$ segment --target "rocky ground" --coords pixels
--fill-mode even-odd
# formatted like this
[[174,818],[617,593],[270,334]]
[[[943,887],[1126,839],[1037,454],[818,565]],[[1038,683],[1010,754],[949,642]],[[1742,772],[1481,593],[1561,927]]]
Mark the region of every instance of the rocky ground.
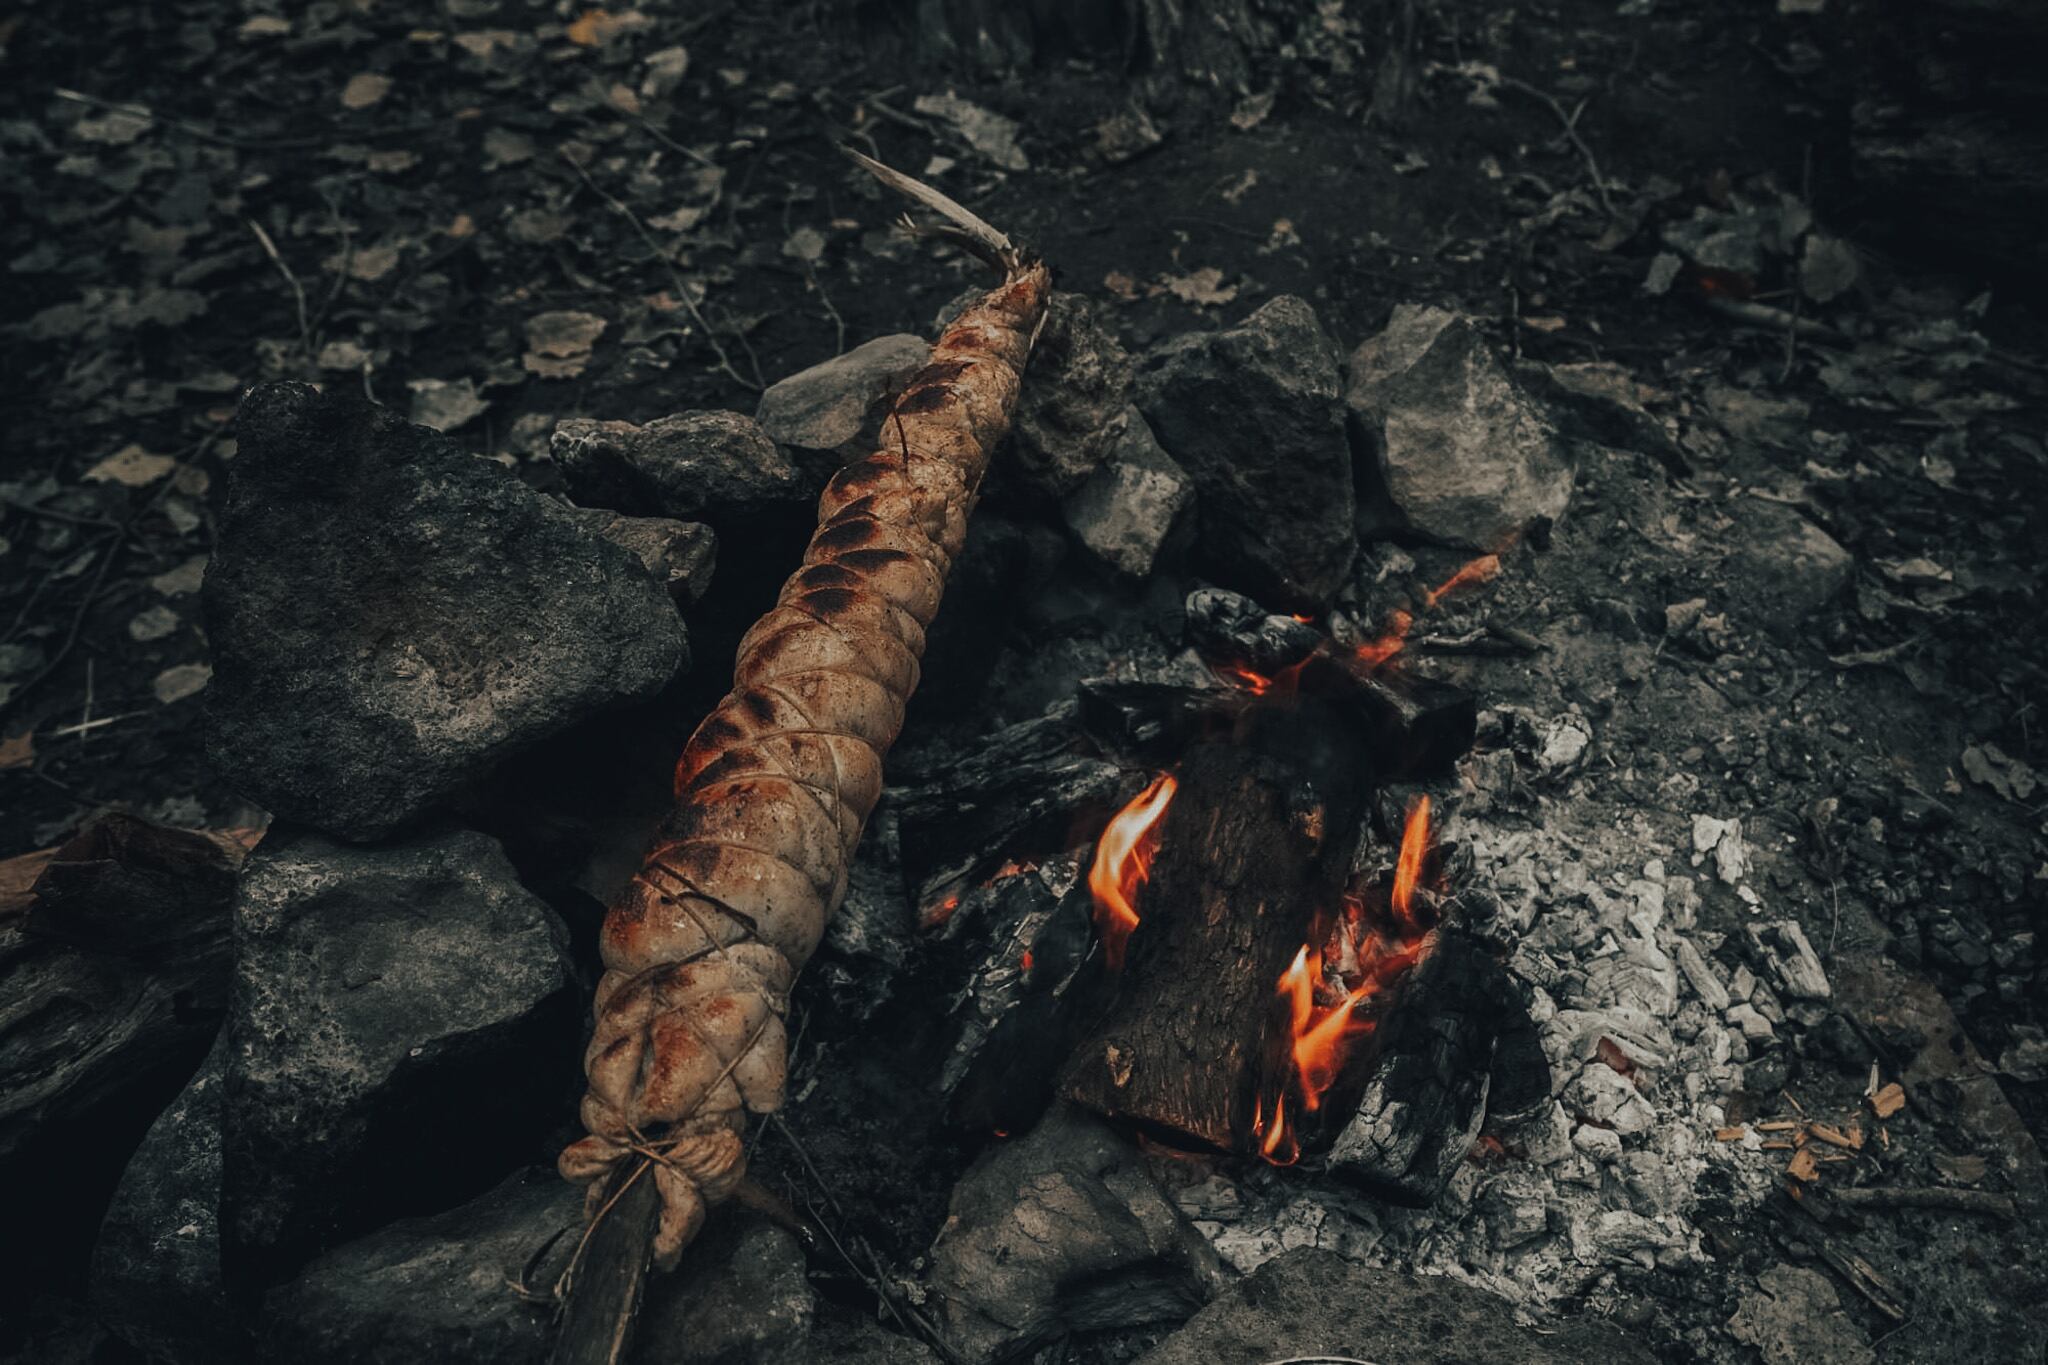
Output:
[[[391,1350],[530,1351],[534,1320],[501,1312],[499,1271],[566,1207],[560,1186],[502,1172],[545,1155],[574,1097],[574,996],[601,894],[637,842],[673,751],[802,538],[805,500],[945,308],[979,267],[887,231],[894,210],[831,150],[847,138],[942,186],[1047,255],[1069,300],[1034,377],[1055,374],[993,484],[976,566],[950,606],[894,780],[929,781],[979,729],[1035,717],[1097,662],[1171,657],[1191,570],[1283,610],[1366,628],[1479,552],[1500,552],[1500,574],[1417,624],[1408,666],[1467,685],[1489,710],[1479,754],[1439,787],[1467,886],[1496,895],[1561,1076],[1560,1127],[1517,1134],[1415,1216],[1303,1197],[1290,1172],[1186,1172],[1150,1193],[1067,1125],[982,1157],[954,1213],[1044,1161],[1119,1227],[1096,1262],[1149,1287],[1162,1325],[1216,1294],[1224,1263],[1273,1268],[1214,1299],[1178,1337],[1065,1304],[1077,1359],[1213,1360],[1234,1341],[1397,1355],[1387,1335],[1295,1341],[1269,1322],[1295,1296],[1397,1298],[1370,1278],[1421,1267],[1510,1296],[1527,1314],[1609,1319],[1667,1360],[2024,1360],[2041,1334],[2048,975],[2034,940],[2048,878],[2038,718],[2048,348],[2029,300],[1883,230],[1842,166],[1836,32],[1824,18],[1747,5],[1709,18],[1653,5],[1438,12],[1402,126],[1367,123],[1375,34],[1331,5],[1215,108],[1145,106],[1113,64],[1051,61],[1022,77],[936,67],[888,31],[791,44],[779,15],[592,11],[461,0],[428,17],[369,7],[86,6],[0,22],[7,462],[0,488],[0,855],[50,848],[110,807],[184,829],[253,829],[273,813],[388,846],[368,855],[305,833],[266,840],[242,892],[236,990],[217,936],[178,949],[219,969],[175,1000],[150,995],[126,959],[77,978],[136,1006],[129,1036],[177,1036],[148,1092],[58,1154],[6,1128],[0,1158],[68,1175],[28,1203],[54,1230],[13,1275],[8,1346],[44,1358],[125,1359],[82,1309],[91,1219],[156,1110],[154,1176],[125,1186],[100,1251],[101,1310],[132,1341],[206,1342],[227,1318],[152,1230],[205,1222],[177,1201],[221,1166],[220,1079],[283,1125],[228,1124],[231,1149],[259,1153],[317,1131],[321,1157],[229,1198],[241,1254],[327,1255],[273,1296],[266,1320],[297,1359],[361,1357],[390,1285],[466,1274],[478,1308],[391,1326]],[[973,1144],[934,1153],[855,1113],[862,1087],[899,1084],[884,1049],[850,1061],[865,943],[841,939],[822,969],[790,1123],[763,1136],[763,1167],[879,1247],[804,1248],[769,1224],[740,1222],[702,1252],[704,1293],[661,1309],[735,1358],[919,1359],[916,1296],[967,1271],[929,1247]],[[292,930],[396,901],[437,905],[447,943],[402,918],[366,938],[384,957],[326,963],[331,998],[264,994],[317,952]],[[2014,1198],[2016,1214],[1766,1202],[1808,1146],[1818,1189],[1940,1189]],[[310,390],[278,389],[237,425],[240,397],[270,379],[370,396],[445,436],[387,423],[336,434]],[[354,1039],[347,1075],[322,1075],[268,1010]],[[437,1138],[369,1205],[344,1200],[432,1111]],[[276,1050],[212,1056],[187,1086],[223,1012]],[[1418,1306],[1480,1332],[1455,1349],[1506,1352],[1478,1307]],[[355,604],[423,583],[408,621],[364,621]],[[224,856],[211,844],[149,855],[181,877]],[[498,943],[489,983],[433,966]],[[1205,1233],[1203,1252],[1159,1233],[1161,1209]],[[536,1078],[516,1105],[491,1107],[505,1073]],[[323,442],[315,476],[277,458]],[[972,1312],[930,1310],[972,1341]],[[389,527],[458,528],[394,544]]]

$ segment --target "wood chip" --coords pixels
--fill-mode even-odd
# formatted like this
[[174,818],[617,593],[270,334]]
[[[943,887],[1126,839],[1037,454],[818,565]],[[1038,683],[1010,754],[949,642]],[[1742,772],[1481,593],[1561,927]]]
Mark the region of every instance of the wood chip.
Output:
[[1759,1123],[1755,1126],[1760,1132],[1791,1132],[1796,1130],[1800,1125],[1794,1120],[1772,1120]]
[[1716,1130],[1715,1135],[1716,1140],[1721,1142],[1738,1141],[1744,1138],[1747,1131],[1745,1126],[1737,1126],[1720,1128]]
[[1847,1133],[1831,1125],[1820,1123],[1813,1123],[1808,1126],[1807,1131],[1814,1139],[1836,1147],[1853,1150],[1862,1148],[1862,1138],[1860,1128]]
[[1794,1149],[1794,1143],[1784,1140],[1770,1140],[1760,1144],[1761,1150],[1784,1150],[1789,1151]]
[[1786,1173],[1793,1178],[1803,1182],[1811,1182],[1818,1178],[1818,1161],[1814,1151],[1808,1148],[1801,1148],[1792,1158],[1786,1169]]
[[1897,1113],[1905,1104],[1905,1092],[1901,1084],[1894,1082],[1881,1087],[1870,1099],[1871,1108],[1878,1118],[1888,1118]]

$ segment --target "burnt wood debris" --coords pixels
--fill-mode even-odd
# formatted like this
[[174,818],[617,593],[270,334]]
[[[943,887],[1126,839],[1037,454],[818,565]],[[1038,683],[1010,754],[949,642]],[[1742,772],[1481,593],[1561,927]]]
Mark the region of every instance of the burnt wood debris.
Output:
[[0,16],[0,406],[0,992],[0,1362],[589,1365],[1112,1365],[1321,1360],[1850,1365],[2031,1360],[2048,1337],[2048,1008],[2044,585],[2048,498],[2043,17],[2015,0],[1485,5],[1476,0],[823,0],[804,6],[105,4]]

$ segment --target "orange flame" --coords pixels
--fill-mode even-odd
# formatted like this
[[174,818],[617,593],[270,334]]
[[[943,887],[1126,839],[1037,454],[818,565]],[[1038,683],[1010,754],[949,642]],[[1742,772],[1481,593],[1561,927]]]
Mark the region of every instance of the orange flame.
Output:
[[1098,844],[1089,875],[1089,887],[1097,909],[1095,919],[1110,969],[1121,969],[1128,938],[1140,921],[1133,900],[1137,889],[1146,879],[1159,842],[1155,830],[1178,788],[1172,774],[1161,774],[1110,820]]
[[1405,826],[1397,862],[1391,896],[1392,909],[1404,924],[1414,927],[1417,923],[1412,906],[1414,892],[1430,842],[1430,800],[1426,795],[1418,798],[1411,808]]
[[[1354,1040],[1371,1031],[1373,1021],[1357,1017],[1356,1008],[1420,960],[1423,949],[1423,927],[1413,909],[1413,897],[1430,844],[1429,802],[1426,797],[1417,800],[1406,821],[1390,899],[1400,933],[1391,939],[1365,929],[1366,939],[1343,952],[1345,958],[1355,958],[1355,981],[1334,1005],[1317,1004],[1317,989],[1325,980],[1323,948],[1306,943],[1278,979],[1277,994],[1285,1004],[1289,1042],[1284,1075],[1268,1077],[1254,1106],[1253,1132],[1260,1137],[1260,1154],[1275,1165],[1290,1165],[1300,1157],[1301,1146],[1288,1110],[1291,1098],[1302,1112],[1315,1113],[1339,1077]],[[1353,905],[1347,903],[1347,915],[1338,925],[1339,935],[1353,929]],[[1271,1118],[1265,1117],[1270,1096]]]

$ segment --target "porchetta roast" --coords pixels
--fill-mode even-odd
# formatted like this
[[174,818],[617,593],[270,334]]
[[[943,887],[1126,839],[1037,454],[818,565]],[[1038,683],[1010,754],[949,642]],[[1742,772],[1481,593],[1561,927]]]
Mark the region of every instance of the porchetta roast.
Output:
[[783,1103],[787,1071],[786,1015],[791,987],[845,893],[851,859],[882,786],[882,758],[900,732],[926,640],[993,451],[1006,435],[1051,288],[1046,266],[950,199],[863,156],[851,155],[880,180],[946,220],[936,232],[1000,268],[1003,281],[957,317],[894,402],[876,451],[843,469],[822,493],[817,531],[773,607],[741,640],[731,690],[692,735],[677,766],[674,805],[637,875],[607,913],[581,1117],[589,1134],[561,1153],[561,1173],[589,1187],[585,1216],[600,1219],[636,1182],[651,1179],[660,1194],[652,1258],[670,1268],[716,1204],[732,1195],[744,1172],[744,1115],[773,1112]]

